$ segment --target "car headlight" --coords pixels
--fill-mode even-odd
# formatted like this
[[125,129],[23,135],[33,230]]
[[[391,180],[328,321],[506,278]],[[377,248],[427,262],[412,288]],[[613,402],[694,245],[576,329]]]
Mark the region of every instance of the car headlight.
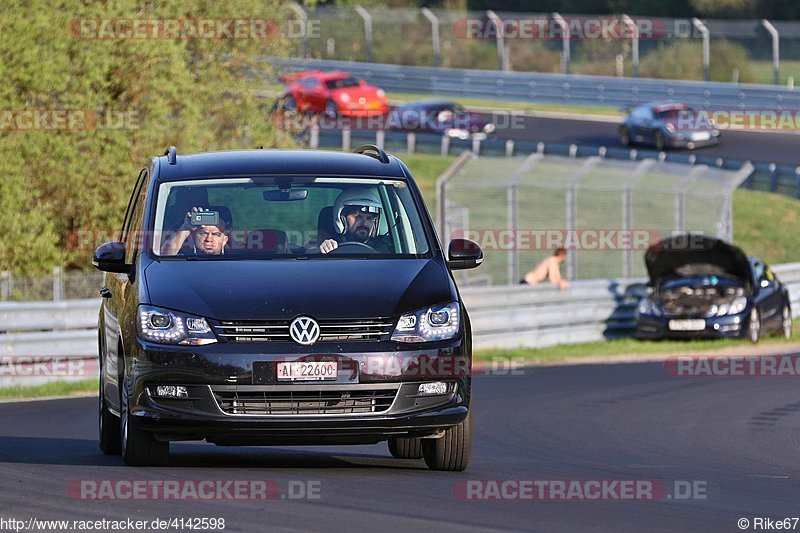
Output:
[[451,339],[458,334],[460,322],[458,302],[452,302],[446,305],[429,307],[401,316],[391,338],[393,341],[410,343],[429,342]]
[[339,95],[339,99],[343,102],[349,102],[350,100],[350,95],[347,93],[342,93]]
[[640,303],[637,310],[640,315],[644,315],[661,316],[662,312],[659,306],[654,303],[650,298],[643,298]]
[[385,91],[382,89],[378,89],[376,92],[378,98],[382,98],[381,99],[385,97]]
[[716,316],[723,316],[729,314],[737,314],[742,312],[745,310],[747,303],[747,297],[740,297],[735,299],[728,304],[722,304],[717,308]]
[[216,343],[217,340],[205,318],[148,305],[140,305],[138,309],[139,319],[137,323],[137,332],[142,339],[155,343],[179,345],[203,345]]
[[672,123],[667,123],[666,122],[665,127],[670,133],[674,133],[676,128],[675,127]]
[[494,132],[496,128],[495,124],[491,123],[487,123],[483,128],[483,131],[486,133],[492,133]]

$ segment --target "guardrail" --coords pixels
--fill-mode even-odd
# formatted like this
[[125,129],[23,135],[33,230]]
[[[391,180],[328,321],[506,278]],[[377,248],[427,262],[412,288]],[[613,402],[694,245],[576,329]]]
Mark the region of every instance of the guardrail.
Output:
[[574,157],[598,156],[602,158],[629,160],[657,159],[662,161],[696,165],[704,165],[729,170],[737,170],[751,163],[755,171],[742,183],[741,188],[765,191],[800,198],[800,166],[786,165],[682,152],[661,152],[646,148],[625,148],[518,140],[490,139],[459,139],[433,133],[421,133],[390,131],[357,130],[315,130],[309,134],[311,148],[339,148],[348,151],[354,146],[365,143],[375,143],[380,147],[396,153],[425,153],[443,155],[453,155],[469,150],[478,155],[496,156],[500,155],[511,156],[527,155],[534,152]]
[[437,68],[343,61],[262,57],[282,73],[310,70],[345,70],[378,86],[389,87],[396,92],[491,99],[618,107],[627,106],[658,100],[681,101],[700,109],[718,108],[732,110],[800,110],[800,91],[778,86],[638,78],[620,78],[616,77]]
[[[461,293],[471,316],[474,349],[526,347],[545,347],[557,344],[587,342],[631,335],[635,328],[636,305],[646,291],[645,279],[575,280],[569,290],[561,291],[549,286],[524,286],[514,285],[465,288]],[[61,365],[71,361],[80,367],[81,373],[72,379],[97,376],[97,318],[100,299],[54,302],[0,303],[0,387],[15,384],[31,385],[63,378],[59,376],[37,375],[21,375],[16,362],[25,360],[30,368],[36,364]],[[789,288],[794,317],[800,316],[800,262],[774,266],[773,270]]]

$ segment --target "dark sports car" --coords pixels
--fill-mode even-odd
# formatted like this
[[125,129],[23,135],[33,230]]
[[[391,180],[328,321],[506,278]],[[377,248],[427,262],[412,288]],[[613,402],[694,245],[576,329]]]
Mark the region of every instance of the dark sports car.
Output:
[[626,146],[633,144],[650,145],[661,151],[666,148],[684,148],[693,149],[699,147],[716,144],[720,141],[721,133],[714,125],[712,120],[708,119],[704,113],[698,113],[687,105],[682,103],[650,103],[633,108],[619,125],[619,134],[621,145]]
[[495,124],[488,121],[480,114],[466,110],[462,105],[451,101],[437,100],[423,100],[400,105],[394,108],[390,113],[388,122],[390,129],[407,131],[436,133],[462,139],[478,138],[482,139],[495,133]]
[[664,240],[650,247],[646,253],[645,260],[650,278],[651,293],[639,303],[637,317],[637,336],[644,339],[746,337],[752,342],[757,342],[763,333],[779,333],[787,338],[791,337],[792,319],[788,288],[780,282],[767,264],[755,257],[747,257],[741,249],[718,239],[697,235],[679,235]]

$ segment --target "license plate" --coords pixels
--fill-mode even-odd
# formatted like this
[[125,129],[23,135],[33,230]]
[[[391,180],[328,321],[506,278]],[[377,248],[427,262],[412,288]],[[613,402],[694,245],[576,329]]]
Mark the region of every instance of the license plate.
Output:
[[669,329],[675,331],[699,331],[704,330],[706,325],[705,320],[701,319],[697,319],[693,320],[670,320],[668,324]]
[[333,361],[329,362],[279,362],[277,365],[277,380],[282,381],[315,380],[336,380],[338,376],[337,362]]
[[703,141],[711,139],[710,138],[710,133],[708,132],[698,132],[693,134],[693,140],[699,141]]

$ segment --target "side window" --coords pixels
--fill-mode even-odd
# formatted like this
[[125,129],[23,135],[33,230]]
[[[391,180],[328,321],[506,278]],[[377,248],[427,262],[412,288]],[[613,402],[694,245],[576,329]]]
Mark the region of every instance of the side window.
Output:
[[125,231],[124,241],[126,246],[126,263],[132,264],[137,254],[141,251],[143,242],[141,231],[143,215],[146,202],[147,184],[149,183],[147,171],[146,169],[142,171],[140,183],[133,199],[132,197],[133,208],[130,214]]
[[133,187],[121,229],[119,237],[119,241],[125,242],[127,236],[127,232],[130,225],[131,214],[133,210],[137,197],[142,185],[142,183],[147,173],[147,169],[142,169],[137,178]]

